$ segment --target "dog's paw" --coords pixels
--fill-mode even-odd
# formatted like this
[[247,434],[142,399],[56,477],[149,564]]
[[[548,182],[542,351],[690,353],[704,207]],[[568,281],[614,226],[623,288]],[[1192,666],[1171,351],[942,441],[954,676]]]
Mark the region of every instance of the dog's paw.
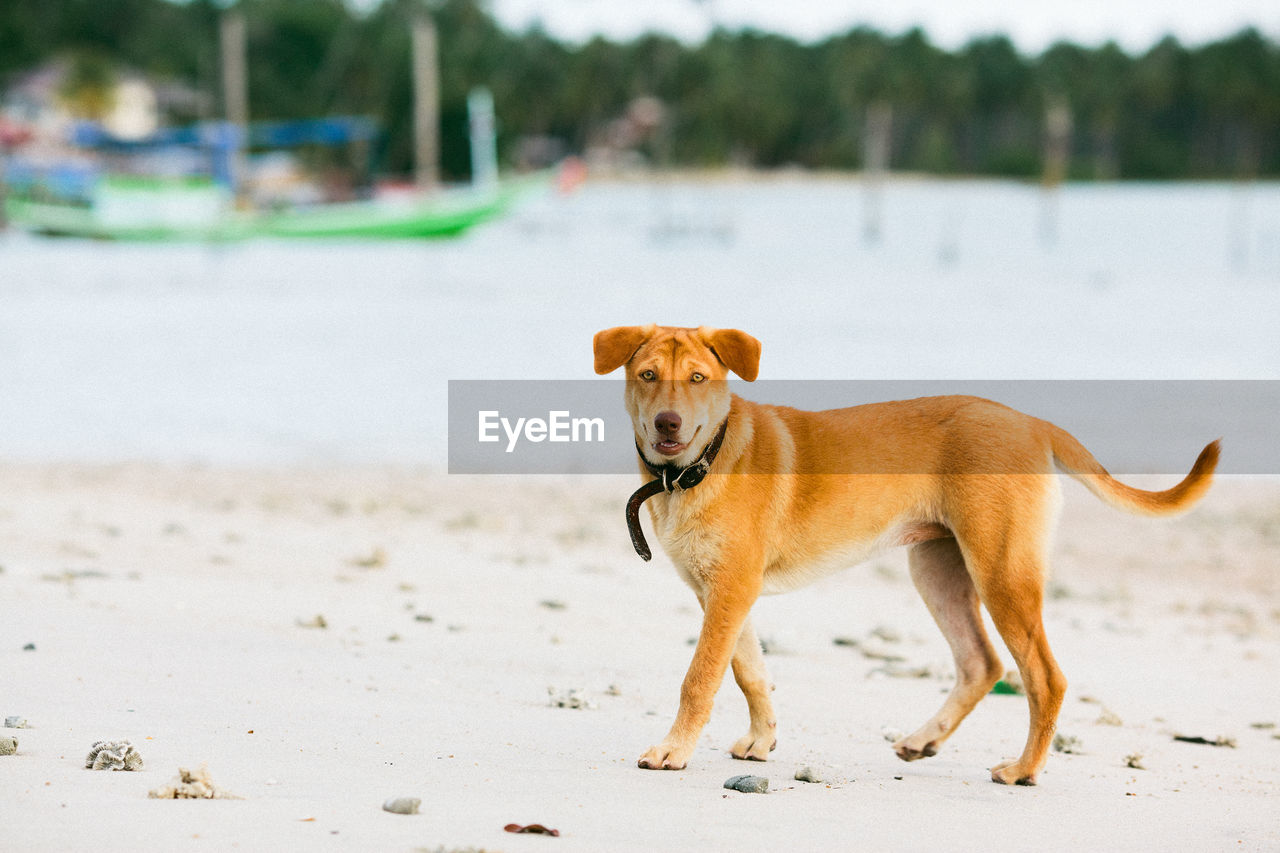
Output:
[[1011,760],[996,765],[991,771],[992,782],[1009,785],[1033,786],[1037,784],[1037,770],[1025,768],[1019,761]]
[[895,754],[902,760],[908,762],[934,756],[937,752],[938,745],[936,741],[921,742],[914,735],[898,740],[892,744]]
[[692,752],[692,748],[664,743],[650,748],[638,760],[638,766],[643,769],[682,770],[687,766],[687,762]]
[[776,748],[777,741],[772,732],[761,735],[750,732],[741,738],[731,747],[730,752],[733,758],[743,760],[766,761],[770,752]]

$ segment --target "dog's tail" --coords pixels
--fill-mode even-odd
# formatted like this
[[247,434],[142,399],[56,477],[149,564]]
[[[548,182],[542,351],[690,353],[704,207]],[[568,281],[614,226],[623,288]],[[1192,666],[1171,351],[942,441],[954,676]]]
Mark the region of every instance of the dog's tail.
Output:
[[1214,440],[1204,447],[1187,476],[1178,484],[1164,491],[1146,491],[1129,486],[1114,479],[1084,446],[1065,430],[1051,425],[1051,445],[1055,462],[1072,477],[1082,483],[1092,492],[1109,505],[1134,513],[1151,516],[1173,515],[1189,509],[1208,491],[1220,454],[1220,440]]

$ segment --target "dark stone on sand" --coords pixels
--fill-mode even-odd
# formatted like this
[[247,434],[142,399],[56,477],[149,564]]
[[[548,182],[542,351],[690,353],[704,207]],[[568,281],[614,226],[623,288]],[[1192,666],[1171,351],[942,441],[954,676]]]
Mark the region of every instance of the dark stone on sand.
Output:
[[745,793],[768,793],[768,778],[751,775],[740,775],[729,778],[724,784],[724,788],[739,791]]

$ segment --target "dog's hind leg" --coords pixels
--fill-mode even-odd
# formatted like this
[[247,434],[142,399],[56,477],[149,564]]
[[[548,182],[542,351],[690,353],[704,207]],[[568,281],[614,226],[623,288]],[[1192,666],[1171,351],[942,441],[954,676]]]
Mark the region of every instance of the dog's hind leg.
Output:
[[965,566],[964,560],[955,538],[942,538],[914,545],[909,552],[909,564],[912,580],[952,650],[956,669],[956,682],[939,711],[915,732],[893,744],[896,753],[904,762],[932,756],[999,679],[1002,672],[1001,662],[985,631],[980,614],[978,594]]
[[750,717],[750,730],[732,746],[730,751],[733,758],[764,761],[776,746],[776,720],[770,696],[771,689],[760,645],[749,616],[738,638],[732,661],[732,667],[735,679],[746,699]]
[[1028,696],[1030,724],[1027,740],[1022,754],[1018,759],[1002,762],[992,768],[992,780],[1004,784],[1034,785],[1039,771],[1046,761],[1066,687],[1066,680],[1053,657],[1044,630],[1038,600],[1034,609],[999,599],[995,604],[988,603],[988,610],[1017,663]]
[[1042,609],[1047,557],[1046,530],[1038,529],[1034,519],[1024,518],[1001,529],[989,528],[977,539],[961,539],[980,597],[1016,662],[1027,694],[1030,722],[1026,743],[1020,758],[998,764],[990,771],[993,781],[1005,784],[1033,785],[1047,758],[1067,683],[1051,652],[1043,626]]

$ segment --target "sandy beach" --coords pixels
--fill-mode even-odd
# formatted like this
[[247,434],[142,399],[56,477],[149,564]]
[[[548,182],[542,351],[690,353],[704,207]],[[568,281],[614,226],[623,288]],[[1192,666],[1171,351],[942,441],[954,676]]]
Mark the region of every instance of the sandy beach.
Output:
[[[934,711],[950,681],[950,655],[907,579],[904,552],[893,552],[799,592],[760,601],[754,613],[776,689],[780,744],[767,764],[734,761],[726,750],[746,725],[745,703],[730,679],[687,771],[641,772],[634,760],[667,729],[700,620],[695,602],[662,554],[646,565],[631,552],[621,511],[632,477],[464,478],[406,466],[321,469],[10,463],[0,466],[0,675],[0,717],[25,717],[16,755],[0,756],[0,848],[10,850],[129,849],[573,850],[1096,849],[1275,849],[1280,839],[1273,808],[1280,783],[1280,480],[1222,477],[1200,507],[1184,518],[1156,521],[1119,515],[1068,481],[1046,617],[1050,639],[1071,685],[1058,727],[1075,745],[1052,755],[1038,787],[1011,789],[989,783],[986,767],[1020,750],[1028,711],[1019,696],[989,696],[936,758],[907,765],[894,758],[885,737],[912,729]],[[146,796],[185,768],[200,768],[237,800],[165,801]],[[136,773],[86,770],[83,759],[97,740],[131,740],[145,763]],[[724,780],[746,772],[769,778],[767,795],[725,791]],[[421,798],[420,815],[390,814],[380,807],[393,796]],[[559,829],[559,838],[505,833],[509,822]],[[824,784],[793,780],[803,764],[820,769]],[[1229,745],[1177,742],[1179,734]]]

